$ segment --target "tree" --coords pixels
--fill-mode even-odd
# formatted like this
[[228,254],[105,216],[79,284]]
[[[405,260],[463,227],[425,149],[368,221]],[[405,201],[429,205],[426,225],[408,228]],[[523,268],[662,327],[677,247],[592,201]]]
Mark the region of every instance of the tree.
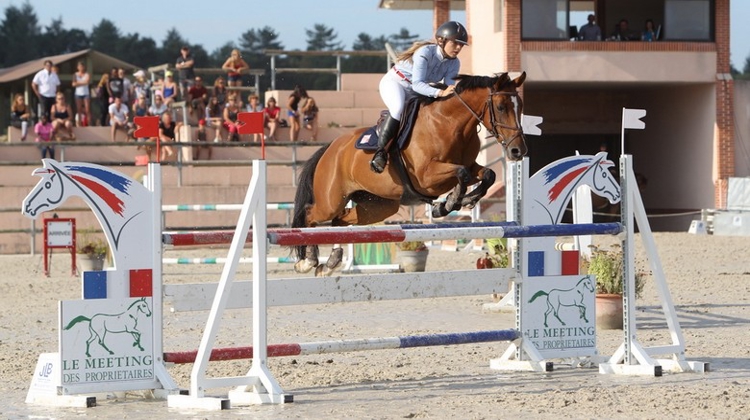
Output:
[[40,36],[40,55],[45,56],[63,54],[82,50],[88,48],[89,42],[88,36],[82,30],[76,29],[68,30],[64,28],[62,18],[54,19],[50,25],[46,27],[44,32]]
[[[266,26],[257,30],[253,29],[249,30],[242,34],[239,40],[240,49],[245,60],[252,69],[265,69],[265,74],[260,77],[261,90],[265,87],[270,88],[271,81],[270,76],[270,57],[263,53],[264,50],[284,50],[283,44],[278,40],[279,34],[270,27]],[[277,60],[275,65],[286,65]]]
[[[383,57],[379,57],[369,56],[365,57],[351,56],[342,64],[342,70],[355,73],[376,73],[386,71],[386,58],[384,53]],[[385,51],[385,45],[387,38],[382,35],[377,38],[373,38],[369,35],[365,33],[360,33],[353,44],[353,51]]]
[[112,21],[103,18],[98,24],[93,27],[90,37],[90,42],[91,48],[108,55],[115,57],[119,55],[118,46],[120,38],[120,34],[119,30]]
[[307,51],[331,51],[342,50],[343,46],[336,38],[338,37],[333,28],[329,28],[325,25],[321,24],[315,24],[313,30],[307,29],[305,30],[307,37]]
[[0,67],[8,67],[40,57],[41,55],[39,47],[40,39],[40,30],[37,17],[31,5],[27,1],[19,8],[14,6],[10,6],[5,9],[5,17],[0,25],[0,59]]
[[414,35],[409,32],[407,28],[401,28],[400,32],[389,37],[389,41],[392,45],[395,50],[399,51],[403,51],[409,48],[420,36],[415,34]]

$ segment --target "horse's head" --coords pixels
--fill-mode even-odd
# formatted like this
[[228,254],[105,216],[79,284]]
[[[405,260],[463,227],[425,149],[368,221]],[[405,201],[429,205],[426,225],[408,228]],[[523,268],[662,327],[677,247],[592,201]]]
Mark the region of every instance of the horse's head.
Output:
[[595,292],[595,288],[593,280],[592,280],[590,275],[587,275],[579,280],[578,285],[582,287],[585,290],[590,291],[588,292],[593,293]]
[[[517,90],[523,83],[526,76],[525,72],[515,79],[511,79],[507,73],[498,74],[492,77],[485,77],[460,75],[455,79],[459,81],[456,88],[457,96],[474,113],[476,118],[485,126],[490,136],[494,137],[503,147],[507,158],[514,161],[520,160],[527,154],[527,148],[521,124],[521,117],[523,109],[523,102]],[[478,112],[470,108],[461,96],[465,90],[479,87],[487,88],[489,92],[483,109]]]
[[150,317],[152,314],[151,308],[149,307],[148,303],[145,298],[142,297],[136,301],[132,304],[131,304],[130,308],[134,307],[136,312],[138,312],[143,313],[146,317]]
[[614,167],[614,163],[606,159],[606,152],[599,152],[596,156],[595,163],[597,163],[595,171],[592,178],[592,183],[591,187],[593,192],[599,196],[607,198],[610,203],[613,204],[618,203],[621,199],[621,191],[619,183],[613,174],[611,169]]
[[54,209],[61,205],[67,196],[63,179],[52,160],[48,159],[43,159],[44,167],[35,169],[32,174],[42,178],[24,200],[22,206],[22,214],[33,219],[37,217],[40,213]]

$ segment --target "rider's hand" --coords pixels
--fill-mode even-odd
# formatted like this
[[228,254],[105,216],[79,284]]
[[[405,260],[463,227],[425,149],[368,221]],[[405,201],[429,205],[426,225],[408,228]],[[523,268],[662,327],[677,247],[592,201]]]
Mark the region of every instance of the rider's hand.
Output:
[[445,97],[450,95],[454,93],[455,87],[455,85],[450,85],[445,89],[440,91],[438,96],[441,97]]

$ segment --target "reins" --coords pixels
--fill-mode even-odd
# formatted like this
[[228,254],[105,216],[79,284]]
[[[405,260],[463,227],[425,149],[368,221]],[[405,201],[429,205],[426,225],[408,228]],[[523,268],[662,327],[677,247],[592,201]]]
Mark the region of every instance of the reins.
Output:
[[[517,92],[493,92],[491,91],[488,96],[480,115],[472,109],[466,101],[462,98],[460,94],[454,93],[459,100],[472,115],[476,119],[478,123],[484,125],[489,134],[486,138],[494,137],[503,147],[505,149],[518,137],[522,135],[522,129],[520,125],[520,121],[517,121],[515,127],[497,122],[497,119],[492,100],[493,96],[498,95],[508,95],[517,96]],[[499,127],[514,130],[514,135],[508,141],[497,128]],[[487,110],[489,108],[490,122],[491,127],[487,127],[483,122],[483,118]]]

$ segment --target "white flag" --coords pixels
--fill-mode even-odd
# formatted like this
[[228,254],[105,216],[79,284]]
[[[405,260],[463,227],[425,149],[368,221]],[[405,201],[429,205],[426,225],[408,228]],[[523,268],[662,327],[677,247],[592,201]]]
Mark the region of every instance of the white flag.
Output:
[[542,134],[542,130],[537,126],[543,122],[543,117],[538,116],[534,116],[522,114],[521,120],[521,124],[524,134],[530,135],[534,135],[538,136]]
[[645,129],[645,122],[641,121],[640,119],[646,116],[646,110],[640,109],[631,109],[623,108],[623,116],[622,121],[623,129]]

